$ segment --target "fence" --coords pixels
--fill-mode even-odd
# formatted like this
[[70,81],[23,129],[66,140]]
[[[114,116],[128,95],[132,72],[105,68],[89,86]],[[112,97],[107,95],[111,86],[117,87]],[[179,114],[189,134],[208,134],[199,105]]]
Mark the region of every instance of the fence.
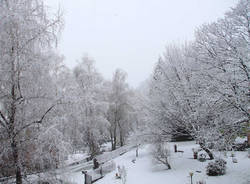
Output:
[[95,182],[104,177],[104,175],[115,170],[116,166],[114,161],[110,161],[108,162],[107,162],[100,166],[98,169],[92,170],[88,172],[83,172],[83,173],[85,176],[85,184],[91,184]]
[[103,163],[111,160],[127,152],[136,147],[135,145],[128,145],[121,147],[115,150],[110,152],[106,152],[96,157],[96,159],[97,159],[99,163]]
[[[85,162],[84,165],[75,166],[74,168],[71,168],[71,171],[77,172],[80,171],[89,171],[85,173],[85,178],[88,177],[85,181],[85,184],[90,184],[100,179],[106,174],[113,171],[116,167],[114,162],[112,160],[117,157],[131,150],[137,146],[133,145],[128,145],[119,148],[116,150],[110,152],[106,152],[101,155],[98,155],[96,158],[99,163],[100,163],[100,167],[98,169],[92,170],[93,166],[93,161]],[[89,181],[90,179],[89,175],[90,177],[91,175],[91,182]]]

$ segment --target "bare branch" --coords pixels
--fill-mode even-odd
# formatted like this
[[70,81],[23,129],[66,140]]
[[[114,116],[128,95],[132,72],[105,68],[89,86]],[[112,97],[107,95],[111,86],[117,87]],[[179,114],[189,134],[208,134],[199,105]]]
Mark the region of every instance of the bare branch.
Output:
[[4,120],[5,124],[8,124],[8,121],[7,120],[1,111],[0,110],[0,115],[3,120]]
[[16,136],[22,131],[31,126],[35,124],[41,124],[43,121],[45,117],[56,105],[57,104],[55,104],[51,106],[42,116],[40,120],[34,121],[30,123],[25,125],[17,131],[14,135],[14,138]]

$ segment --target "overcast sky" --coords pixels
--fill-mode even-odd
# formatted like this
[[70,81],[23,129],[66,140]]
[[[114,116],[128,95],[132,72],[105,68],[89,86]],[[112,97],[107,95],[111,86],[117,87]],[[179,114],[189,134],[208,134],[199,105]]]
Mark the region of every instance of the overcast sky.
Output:
[[237,3],[237,0],[46,0],[47,4],[53,8],[57,8],[59,4],[64,11],[65,25],[58,48],[59,52],[65,56],[65,64],[71,68],[76,65],[76,60],[80,59],[85,52],[95,59],[98,71],[102,73],[105,78],[110,79],[116,68],[121,68],[128,73],[128,80],[129,84],[135,87],[149,76],[153,69],[154,64],[160,55],[164,52],[164,48],[167,44],[175,42],[179,43],[193,39],[194,31],[197,27],[205,23],[213,21],[223,16],[225,12]]

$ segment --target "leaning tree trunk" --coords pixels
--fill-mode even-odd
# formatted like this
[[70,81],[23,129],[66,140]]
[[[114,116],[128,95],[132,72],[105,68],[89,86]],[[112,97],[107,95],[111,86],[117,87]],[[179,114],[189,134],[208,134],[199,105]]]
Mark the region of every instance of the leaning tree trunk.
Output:
[[210,160],[213,160],[214,158],[214,156],[212,152],[201,143],[200,142],[200,146],[208,155]]
[[166,165],[168,169],[171,169],[171,165],[169,163],[168,158],[167,157],[165,161],[165,165]]
[[168,169],[171,169],[171,167],[169,163],[165,164],[167,165]]

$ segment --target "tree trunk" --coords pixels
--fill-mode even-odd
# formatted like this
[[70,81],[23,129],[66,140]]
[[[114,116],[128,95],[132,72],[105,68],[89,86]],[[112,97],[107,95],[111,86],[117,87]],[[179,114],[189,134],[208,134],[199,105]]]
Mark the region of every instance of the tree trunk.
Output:
[[[115,116],[114,122],[113,137],[113,141],[112,150],[116,150],[117,136],[117,109],[114,114]],[[112,131],[112,125],[111,127],[111,133]]]
[[171,169],[171,167],[169,163],[167,165],[168,169]]
[[113,141],[112,150],[116,150],[117,138],[116,130],[117,128],[116,122],[115,125],[113,132]]
[[122,131],[120,129],[120,146],[124,146],[123,136],[122,135]]
[[167,169],[171,169],[171,166],[168,161],[168,158],[165,159],[165,165],[169,168]]
[[116,129],[114,129],[114,137],[113,146],[112,150],[116,150],[117,137],[116,134]]
[[[20,165],[19,160],[19,152],[16,139],[15,136],[16,136],[14,132],[15,132],[15,123],[16,107],[15,102],[16,102],[15,79],[14,74],[12,74],[12,80],[13,84],[11,90],[11,96],[12,100],[10,112],[10,122],[9,120],[10,125],[9,126],[10,130],[10,134],[12,137],[12,141],[11,146],[13,158],[15,170],[16,178],[16,184],[22,184],[22,174]],[[14,73],[15,69],[14,62],[12,62],[12,72]]]
[[112,130],[110,127],[110,132],[111,146],[112,151],[114,147],[114,142]]
[[210,160],[213,160],[214,158],[213,153],[207,148],[202,145],[204,144],[200,144],[200,146],[208,155]]
[[19,163],[19,158],[17,145],[15,141],[16,140],[14,140],[11,145],[12,149],[14,163],[16,178],[16,184],[22,184],[22,176],[21,169]]
[[209,155],[210,160],[213,160],[214,158],[213,154],[212,153],[209,149],[205,148],[201,148]]
[[119,129],[120,135],[120,145],[121,147],[124,146],[124,140],[122,128],[119,121],[118,122]]

